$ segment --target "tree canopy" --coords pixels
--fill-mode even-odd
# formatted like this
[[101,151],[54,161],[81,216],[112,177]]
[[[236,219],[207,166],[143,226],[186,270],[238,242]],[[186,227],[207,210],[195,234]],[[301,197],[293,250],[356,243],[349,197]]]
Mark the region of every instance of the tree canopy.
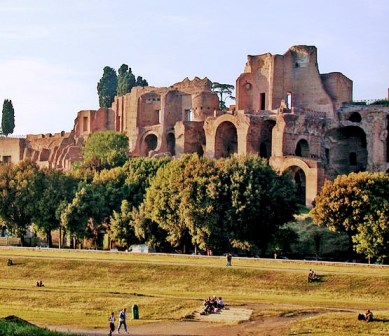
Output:
[[11,134],[13,133],[15,126],[15,117],[14,108],[11,100],[5,99],[3,105],[2,115],[1,126],[1,132],[6,135]]
[[21,161],[18,165],[8,164],[0,164],[0,216],[6,223],[8,229],[19,237],[23,237],[28,225],[31,224],[32,220],[36,211],[36,203],[39,198],[39,194],[37,192],[37,175],[40,167],[30,161]]
[[375,257],[381,259],[388,257],[389,241],[389,227],[388,223],[389,215],[389,175],[384,173],[376,173],[362,172],[339,176],[333,181],[326,181],[321,191],[315,199],[314,203],[314,207],[311,211],[312,218],[317,225],[324,225],[334,231],[342,231],[347,233],[350,238],[350,242],[355,243],[354,248],[357,252],[365,254],[368,259]]
[[287,177],[277,175],[266,163],[257,156],[235,156],[228,159],[216,161],[188,155],[170,163],[158,171],[146,193],[145,204],[145,216],[155,222],[166,231],[168,240],[175,246],[184,246],[189,237],[192,243],[202,248],[218,250],[227,249],[234,247],[249,251],[260,248],[265,254],[267,245],[276,231],[284,224],[292,218],[297,209],[293,183]]
[[226,194],[224,202],[225,207],[224,214],[226,223],[229,223],[230,241],[233,246],[248,249],[259,249],[263,255],[266,251],[267,247],[273,236],[284,224],[293,219],[293,215],[297,212],[297,202],[294,183],[286,176],[276,174],[268,164],[267,161],[260,158],[256,155],[241,156],[236,155],[218,162],[221,166],[222,172],[222,183],[226,189]]
[[83,145],[82,151],[83,157],[83,166],[92,170],[99,171],[103,169],[107,169],[123,165],[128,157],[128,137],[124,134],[113,131],[106,131],[102,132],[95,132],[91,134]]
[[108,108],[111,107],[115,96],[121,96],[127,93],[131,92],[131,89],[136,86],[148,86],[148,81],[141,76],[134,77],[136,76],[133,73],[131,68],[126,64],[122,64],[118,70],[118,74],[113,68],[106,66],[103,70],[103,75],[97,85],[97,89],[99,97],[99,101],[100,107],[104,107]]

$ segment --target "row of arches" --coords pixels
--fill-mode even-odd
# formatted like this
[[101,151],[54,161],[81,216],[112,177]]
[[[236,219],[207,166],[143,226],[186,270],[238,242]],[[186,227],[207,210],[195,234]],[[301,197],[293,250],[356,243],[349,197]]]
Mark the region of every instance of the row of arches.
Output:
[[[318,157],[322,159],[326,167],[326,174],[330,177],[334,177],[340,174],[347,174],[353,171],[363,171],[367,169],[367,162],[368,156],[366,135],[363,129],[358,126],[349,126],[330,130],[323,136],[324,140],[324,151]],[[214,158],[224,158],[238,152],[238,128],[232,121],[222,121],[217,127],[214,133]],[[252,145],[246,149],[251,149],[252,152],[257,152],[261,157],[269,159],[272,155],[272,130],[275,125],[274,121],[269,122],[263,122],[259,127],[252,131],[249,129],[246,134],[246,141]],[[302,169],[295,165],[284,168],[290,171],[292,179],[296,182],[298,197],[301,203],[305,205],[307,182],[306,174]],[[295,148],[294,156],[304,158],[313,158],[309,143],[305,138],[297,140]],[[150,133],[144,137],[142,148],[142,155],[149,156],[149,152],[157,150],[158,144],[158,138],[156,134]],[[172,155],[176,155],[176,140],[173,132],[169,132],[166,136],[166,150]],[[203,143],[198,146],[192,146],[193,151],[201,155],[203,154],[202,147]]]

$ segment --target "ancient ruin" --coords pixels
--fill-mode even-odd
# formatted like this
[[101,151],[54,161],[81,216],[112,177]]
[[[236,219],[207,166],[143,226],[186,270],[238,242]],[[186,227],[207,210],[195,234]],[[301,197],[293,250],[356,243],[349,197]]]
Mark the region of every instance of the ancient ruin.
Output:
[[339,72],[320,74],[318,68],[316,46],[293,46],[283,55],[273,55],[269,53],[248,57],[244,70],[236,82],[236,103],[226,111],[218,111],[218,97],[211,89],[211,82],[206,78],[186,79],[169,87],[134,87],[130,93],[115,98],[111,108],[101,108],[97,110],[85,110],[78,112],[72,131],[67,133],[36,135],[29,135],[25,138],[0,138],[0,161],[16,163],[26,158],[30,158],[41,166],[64,170],[68,170],[73,162],[82,159],[80,151],[82,143],[93,132],[111,130],[125,133],[129,138],[130,156],[156,156],[167,154],[177,157],[185,153],[197,153],[213,158],[225,157],[235,153],[256,153],[268,159],[273,168],[280,172],[288,170],[298,186],[300,201],[309,207],[326,179],[332,179],[341,174],[364,170],[389,171],[389,108],[382,105],[360,105],[352,103],[353,82]]

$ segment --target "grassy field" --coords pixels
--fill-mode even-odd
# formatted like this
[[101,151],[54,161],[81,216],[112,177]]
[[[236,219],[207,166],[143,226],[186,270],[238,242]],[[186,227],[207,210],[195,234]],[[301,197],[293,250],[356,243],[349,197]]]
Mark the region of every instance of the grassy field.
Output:
[[[129,325],[151,322],[177,320],[189,314],[201,305],[204,298],[213,295],[222,296],[229,305],[256,304],[272,304],[273,308],[265,312],[256,310],[254,314],[281,316],[303,310],[308,311],[320,310],[321,314],[295,320],[288,325],[284,335],[389,335],[389,266],[324,263],[267,259],[233,258],[232,267],[225,267],[225,257],[213,257],[157,254],[147,255],[115,252],[51,250],[45,249],[1,248],[0,253],[1,276],[0,281],[0,317],[14,315],[40,326],[60,326],[72,329],[87,329],[106,328],[109,311],[117,311],[126,306],[131,314],[132,304],[138,304],[140,313],[140,320],[129,320]],[[356,314],[368,308],[372,309],[378,321],[368,324],[356,321]],[[307,283],[307,273],[311,267],[320,274],[321,282]],[[5,266],[9,256],[14,261],[14,266]],[[46,287],[36,287],[37,280],[42,280]]]

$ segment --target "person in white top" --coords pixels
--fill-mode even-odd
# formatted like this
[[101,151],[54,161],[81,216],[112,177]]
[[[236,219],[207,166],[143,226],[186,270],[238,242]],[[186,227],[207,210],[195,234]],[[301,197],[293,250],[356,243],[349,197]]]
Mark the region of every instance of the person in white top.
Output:
[[113,331],[114,333],[115,327],[115,319],[114,312],[111,312],[111,314],[108,319],[109,321],[109,327],[110,329],[109,336],[112,336]]

